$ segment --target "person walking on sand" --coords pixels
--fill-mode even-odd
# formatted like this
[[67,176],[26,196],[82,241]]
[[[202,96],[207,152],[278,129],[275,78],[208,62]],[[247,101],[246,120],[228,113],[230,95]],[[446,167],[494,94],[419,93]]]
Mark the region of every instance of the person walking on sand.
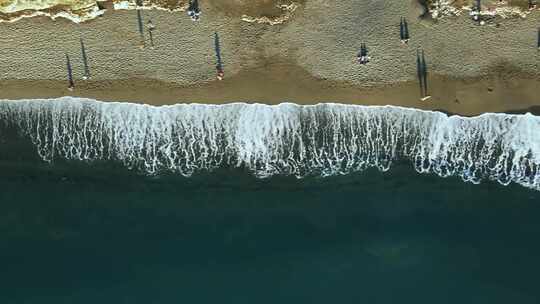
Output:
[[432,97],[428,95],[427,72],[427,66],[425,58],[424,51],[418,49],[417,52],[417,58],[416,62],[417,66],[417,76],[419,81],[420,95],[421,99],[419,100],[424,101],[428,99]]
[[421,50],[421,58],[422,74],[424,82],[424,98],[422,99],[423,101],[428,99],[432,96],[428,95],[428,77],[427,66],[424,53],[424,50]]
[[201,12],[199,7],[198,0],[190,0],[189,3],[187,14],[191,17],[192,21],[198,21],[200,18]]
[[217,79],[219,80],[223,80],[224,76],[224,72],[221,65],[217,64],[216,66],[217,74]]
[[150,41],[150,45],[151,49],[154,49],[153,32],[155,30],[155,26],[150,19],[147,24],[148,32]]

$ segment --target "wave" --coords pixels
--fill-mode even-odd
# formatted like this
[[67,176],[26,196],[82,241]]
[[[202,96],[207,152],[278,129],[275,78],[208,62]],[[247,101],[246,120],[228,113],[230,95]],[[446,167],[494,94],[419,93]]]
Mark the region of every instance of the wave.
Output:
[[0,117],[7,126],[15,127],[21,135],[30,138],[42,160],[53,161],[58,158],[87,161],[108,160],[119,161],[129,168],[152,174],[174,172],[185,176],[222,167],[244,167],[260,178],[278,174],[291,175],[298,177],[346,174],[374,167],[386,171],[396,161],[409,161],[419,173],[434,173],[442,177],[460,176],[464,181],[478,183],[485,179],[495,180],[505,185],[514,182],[540,191],[540,118],[532,115],[486,114],[476,117],[448,116],[442,113],[390,106],[368,106],[333,104],[323,104],[304,106],[288,103],[272,106],[268,105],[238,103],[222,105],[182,104],[158,107],[138,104],[103,102],[82,98],[64,97],[59,99],[39,100],[0,101]]

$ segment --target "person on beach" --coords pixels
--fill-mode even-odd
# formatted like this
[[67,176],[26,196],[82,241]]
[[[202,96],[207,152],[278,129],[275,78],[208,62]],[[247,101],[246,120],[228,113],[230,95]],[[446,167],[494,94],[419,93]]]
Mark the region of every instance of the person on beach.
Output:
[[191,17],[192,21],[198,21],[200,18],[201,12],[199,7],[198,0],[190,0],[188,8],[187,15]]
[[217,79],[219,80],[223,80],[224,76],[223,64],[221,54],[221,49],[219,36],[217,32],[215,32],[214,35],[214,42],[216,58],[216,63]]
[[222,68],[222,65],[221,67],[218,63],[218,65],[216,65],[217,75],[217,79],[219,80],[223,80],[224,76],[224,72]]
[[424,51],[418,49],[417,52],[417,58],[416,62],[417,66],[417,76],[419,81],[420,97],[420,101],[424,101],[428,99],[432,97],[428,95],[427,72],[427,65],[425,59]]
[[426,60],[425,59],[424,50],[421,50],[421,59],[422,75],[424,82],[424,98],[421,100],[424,101],[432,97],[429,95],[428,94],[428,82],[427,76],[428,76]]
[[417,77],[419,82],[420,96],[421,100],[424,96],[424,81],[423,76],[421,59],[420,55],[420,51],[421,50],[417,49],[417,56],[416,60],[417,72]]
[[80,38],[81,51],[84,69],[84,73],[83,80],[91,79],[90,78],[90,71],[89,67],[88,62],[85,45],[83,40],[84,39]]
[[481,0],[476,0],[476,2],[471,11],[470,14],[471,15],[473,20],[479,25],[484,25],[485,23],[481,15]]
[[150,45],[151,49],[154,49],[153,32],[155,30],[155,26],[150,19],[147,24],[148,32],[150,41]]
[[407,20],[403,17],[401,17],[400,24],[400,37],[401,43],[406,44],[408,43],[409,39],[408,25]]
[[369,62],[370,58],[368,55],[367,47],[366,47],[365,43],[361,43],[360,51],[357,56],[357,59],[358,63],[362,64],[366,64]]

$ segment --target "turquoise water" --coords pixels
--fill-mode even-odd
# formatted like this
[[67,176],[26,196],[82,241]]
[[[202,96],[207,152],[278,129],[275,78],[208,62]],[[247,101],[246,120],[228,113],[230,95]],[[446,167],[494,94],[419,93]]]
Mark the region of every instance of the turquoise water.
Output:
[[[4,125],[0,133],[0,303],[373,303],[538,303],[537,275],[540,271],[538,236],[540,232],[540,192],[521,186],[535,184],[534,149],[528,152],[529,160],[513,162],[520,151],[514,150],[505,158],[508,170],[497,171],[479,165],[487,176],[478,185],[462,181],[465,176],[456,168],[457,175],[441,179],[441,170],[419,175],[413,158],[388,156],[383,153],[349,160],[336,174],[308,174],[302,179],[275,171],[266,178],[260,178],[261,173],[292,168],[262,148],[266,145],[284,151],[258,131],[252,141],[243,138],[241,146],[258,156],[237,166],[235,161],[224,161],[210,170],[194,170],[190,177],[167,169],[151,175],[139,165],[154,158],[144,150],[131,149],[135,139],[145,141],[145,149],[155,149],[148,142],[157,140],[148,133],[117,132],[114,140],[97,136],[98,127],[92,127],[92,140],[68,133],[90,125],[62,110],[44,115],[38,128],[28,123]],[[109,143],[115,150],[87,159],[68,156],[89,154],[88,143]],[[390,170],[382,172],[387,166],[366,166],[345,172],[343,168],[362,159],[381,162],[393,159]],[[513,177],[515,182],[505,187],[489,176],[498,171]],[[474,129],[499,131],[515,119],[510,116],[489,127]],[[70,117],[71,129],[43,121]],[[144,161],[126,162],[127,150],[131,155],[148,156]],[[336,164],[331,154],[320,157],[328,167]],[[191,165],[213,164],[205,158],[197,158]],[[513,147],[499,136],[497,148]],[[338,150],[340,146],[322,136],[323,142]],[[522,163],[533,163],[530,170],[518,171]],[[295,149],[288,160],[291,164],[297,161]],[[43,155],[53,155],[53,162],[43,161]],[[287,136],[291,132],[282,128],[278,136]],[[317,165],[297,165],[305,171]],[[22,119],[36,119],[33,115],[24,114]],[[330,173],[319,166],[314,172]],[[453,154],[444,159],[447,163],[455,159]],[[220,154],[198,147],[211,155]],[[218,146],[230,140],[221,138]],[[202,123],[206,127],[214,118]],[[487,145],[484,139],[476,145]],[[184,163],[182,168],[193,168]],[[352,143],[344,139],[339,143]]]

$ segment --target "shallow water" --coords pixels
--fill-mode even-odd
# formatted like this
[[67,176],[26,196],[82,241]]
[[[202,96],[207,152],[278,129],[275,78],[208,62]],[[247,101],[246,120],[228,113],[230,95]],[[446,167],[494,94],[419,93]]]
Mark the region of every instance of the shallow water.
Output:
[[[458,177],[443,178],[432,174],[418,174],[408,159],[394,159],[390,170],[383,172],[369,166],[363,171],[325,177],[310,175],[303,179],[277,173],[268,178],[255,178],[251,164],[217,166],[213,171],[198,170],[189,177],[167,170],[151,176],[143,170],[129,169],[118,159],[97,158],[77,159],[54,154],[53,162],[42,161],[34,136],[17,128],[34,126],[34,115],[25,115],[29,120],[16,126],[5,124],[0,134],[0,217],[1,303],[266,303],[535,303],[540,296],[536,278],[540,270],[540,246],[537,241],[540,230],[540,192],[513,183],[506,187],[486,179],[479,185],[464,182]],[[44,126],[59,126],[63,123],[51,123],[34,130],[43,138],[63,138],[54,144],[65,144],[75,137],[63,132],[69,128],[52,128],[63,131],[51,137],[45,136]],[[154,139],[133,131],[131,139]],[[64,108],[60,115],[51,117],[77,117]],[[76,153],[64,145],[62,151]],[[15,117],[12,111],[2,117]]]

